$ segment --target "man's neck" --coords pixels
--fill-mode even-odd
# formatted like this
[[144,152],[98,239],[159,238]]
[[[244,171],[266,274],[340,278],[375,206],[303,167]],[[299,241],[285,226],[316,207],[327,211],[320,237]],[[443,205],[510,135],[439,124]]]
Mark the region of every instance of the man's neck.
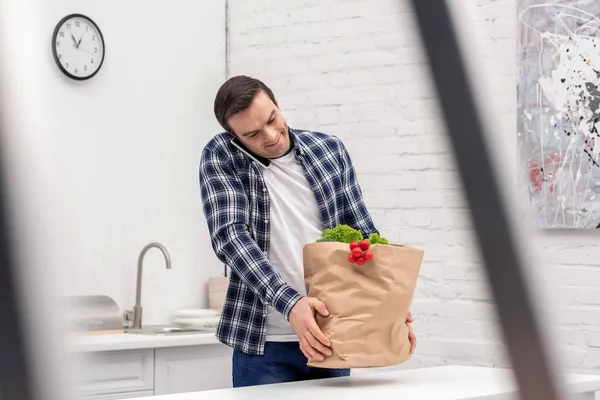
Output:
[[290,146],[288,150],[282,155],[278,157],[270,158],[268,159],[273,160],[274,160],[287,156],[294,148],[294,146],[290,138]]

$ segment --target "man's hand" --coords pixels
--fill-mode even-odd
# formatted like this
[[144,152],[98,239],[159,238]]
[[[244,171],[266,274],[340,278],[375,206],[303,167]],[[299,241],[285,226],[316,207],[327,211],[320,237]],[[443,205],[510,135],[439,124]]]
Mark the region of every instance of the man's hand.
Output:
[[413,354],[416,347],[416,343],[417,341],[416,336],[410,324],[414,321],[412,317],[412,315],[409,310],[407,314],[406,320],[406,324],[408,328],[409,332],[408,339],[409,337],[410,347],[410,355],[412,355]]
[[315,319],[315,312],[319,312],[322,316],[328,316],[329,313],[324,303],[313,297],[302,297],[294,306],[290,312],[289,317],[289,322],[299,338],[301,352],[310,360],[316,360],[320,361],[324,360],[324,356],[328,356],[332,354],[330,349],[331,343],[323,333],[318,326]]

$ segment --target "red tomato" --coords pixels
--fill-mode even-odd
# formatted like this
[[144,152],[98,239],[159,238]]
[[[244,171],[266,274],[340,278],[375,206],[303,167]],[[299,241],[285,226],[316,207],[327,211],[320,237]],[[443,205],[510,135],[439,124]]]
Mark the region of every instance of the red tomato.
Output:
[[360,258],[362,255],[362,251],[359,247],[352,249],[352,256],[356,259]]
[[370,251],[366,251],[363,256],[366,261],[372,260],[373,258],[373,253]]
[[367,250],[370,246],[370,244],[369,240],[365,239],[364,239],[359,243],[359,247],[363,250]]
[[348,261],[351,263],[355,263],[356,261],[356,260],[352,254],[349,254],[348,257]]
[[349,244],[350,250],[354,250],[352,249],[359,247],[359,243],[357,242],[352,242]]
[[356,264],[360,265],[364,265],[365,261],[363,258],[360,258],[356,260]]

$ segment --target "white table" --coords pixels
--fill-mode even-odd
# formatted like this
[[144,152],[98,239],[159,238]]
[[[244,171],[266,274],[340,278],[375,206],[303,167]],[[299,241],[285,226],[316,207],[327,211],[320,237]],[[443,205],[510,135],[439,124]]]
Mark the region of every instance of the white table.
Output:
[[[408,370],[380,371],[369,373],[358,373],[349,377],[229,389],[207,391],[141,398],[137,400],[307,400],[313,398],[329,400],[372,400],[383,399],[418,400],[518,400],[515,382],[509,370],[492,368],[459,366],[438,367]],[[600,375],[590,375],[570,374],[566,376],[569,400],[595,400],[595,391],[600,391]]]

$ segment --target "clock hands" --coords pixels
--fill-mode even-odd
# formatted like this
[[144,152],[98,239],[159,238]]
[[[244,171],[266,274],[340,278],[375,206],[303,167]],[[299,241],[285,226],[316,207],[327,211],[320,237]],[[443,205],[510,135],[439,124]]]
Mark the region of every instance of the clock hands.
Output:
[[71,32],[71,36],[74,43],[74,45],[78,50],[81,43],[82,37],[77,41],[72,33]]
[[81,50],[82,50],[89,54],[93,56],[95,55],[94,53],[85,48],[81,48]]

